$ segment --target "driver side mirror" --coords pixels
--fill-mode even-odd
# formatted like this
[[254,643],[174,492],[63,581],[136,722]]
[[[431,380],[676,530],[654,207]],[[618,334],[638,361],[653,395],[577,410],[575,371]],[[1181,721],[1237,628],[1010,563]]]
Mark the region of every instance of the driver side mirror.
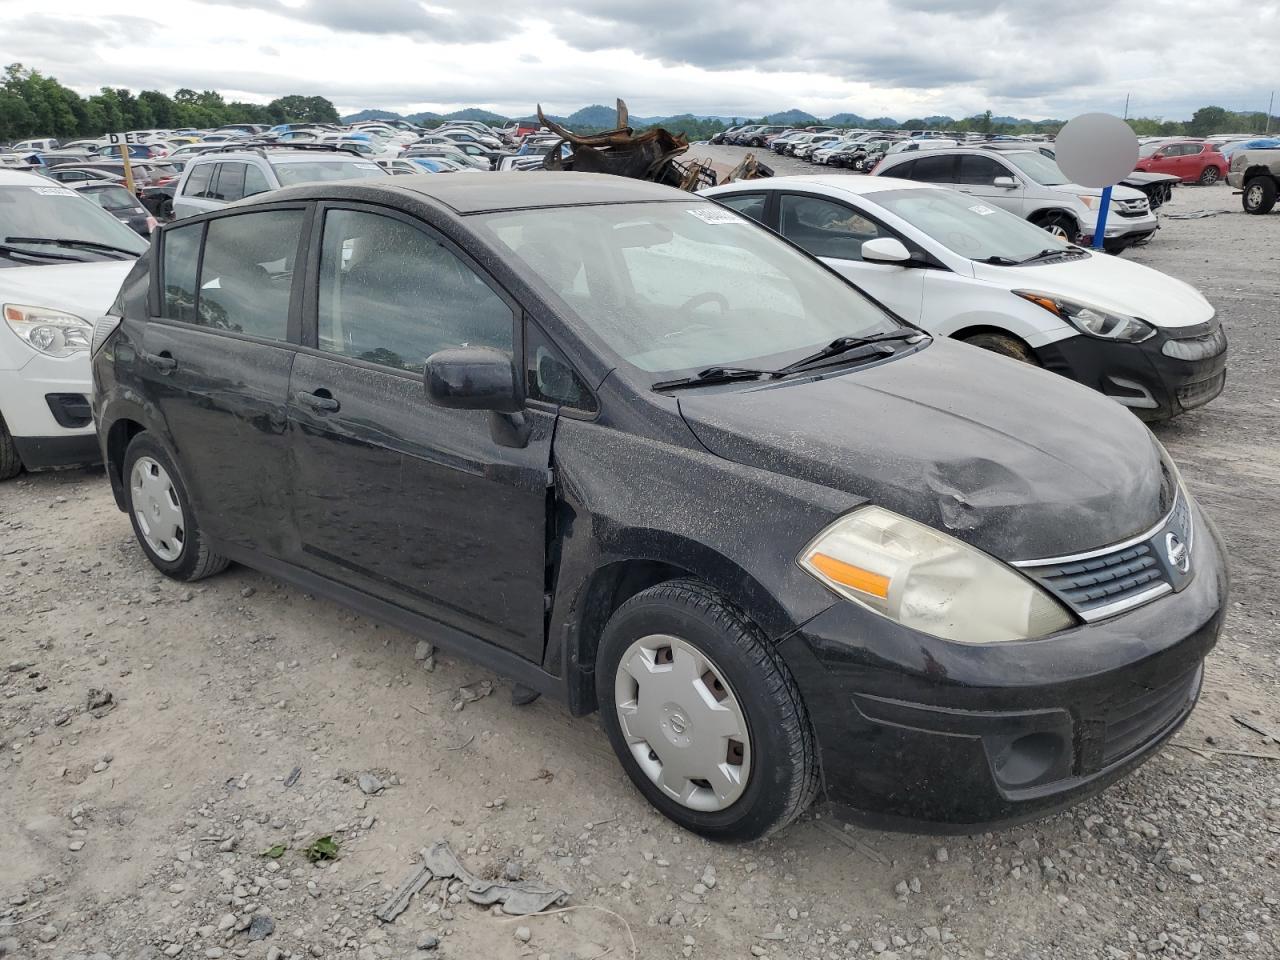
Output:
[[1151,157],[1152,160],[1159,160],[1164,159],[1166,155],[1162,152],[1155,152]]
[[902,242],[895,238],[889,237],[882,237],[863,242],[861,249],[862,259],[867,262],[874,262],[898,265],[902,265],[911,260],[911,253]]
[[1017,181],[1014,177],[1008,176],[998,176],[993,181],[993,186],[1006,189],[1016,189],[1018,185]]
[[515,413],[523,409],[524,402],[514,362],[508,354],[488,347],[462,347],[438,351],[427,359],[424,372],[424,384],[427,398],[434,405],[450,409],[482,410],[504,413]]

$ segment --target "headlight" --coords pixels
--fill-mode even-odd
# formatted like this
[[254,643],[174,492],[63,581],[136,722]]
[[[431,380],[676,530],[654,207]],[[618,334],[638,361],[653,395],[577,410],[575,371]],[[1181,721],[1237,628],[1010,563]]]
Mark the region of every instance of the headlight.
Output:
[[1142,342],[1155,334],[1155,328],[1144,320],[1044,293],[1026,290],[1013,290],[1015,294],[1045,309],[1089,335],[1105,339],[1129,342]]
[[89,349],[92,325],[80,317],[50,308],[16,304],[4,304],[3,315],[7,324],[16,335],[31,347],[41,353],[58,358],[66,357]]
[[1052,596],[1004,564],[954,538],[885,509],[873,506],[857,510],[828,527],[800,554],[799,565],[840,595],[903,625],[948,640],[972,644],[1033,639],[1068,628],[1076,621]]

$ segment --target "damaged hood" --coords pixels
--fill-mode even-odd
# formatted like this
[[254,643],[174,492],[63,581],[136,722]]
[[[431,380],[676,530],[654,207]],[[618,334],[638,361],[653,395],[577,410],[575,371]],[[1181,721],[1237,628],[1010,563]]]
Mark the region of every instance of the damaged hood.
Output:
[[720,457],[839,489],[947,532],[1005,561],[1038,559],[1087,551],[1120,541],[1154,527],[1168,506],[1160,452],[1148,429],[1136,417],[1104,396],[1056,375],[953,341],[939,339],[917,353],[871,367],[852,367],[820,380],[785,380],[770,384],[691,391],[678,395],[681,413],[701,444]]

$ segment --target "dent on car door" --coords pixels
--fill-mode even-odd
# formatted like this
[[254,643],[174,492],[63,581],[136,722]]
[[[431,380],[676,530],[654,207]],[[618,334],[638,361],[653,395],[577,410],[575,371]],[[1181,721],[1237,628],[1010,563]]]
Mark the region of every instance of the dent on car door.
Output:
[[207,532],[214,538],[278,556],[287,538],[285,410],[296,332],[293,280],[306,211],[295,208],[242,213],[166,229],[161,240],[161,300],[159,316],[148,321],[143,337],[142,376],[162,416],[186,482]]
[[536,661],[543,655],[547,496],[554,413],[530,409],[523,414],[530,432],[523,443],[516,441],[504,414],[440,408],[428,402],[423,385],[424,360],[439,349],[483,345],[517,356],[516,308],[457,250],[417,221],[364,209],[329,206],[315,225],[306,336],[313,349],[301,352],[293,368],[289,407],[297,548],[295,563]]
[[778,196],[779,232],[847,277],[873,297],[901,316],[913,322],[919,320],[924,286],[924,271],[895,264],[867,262],[862,258],[862,245],[868,241],[881,238],[900,239],[876,219],[841,202],[815,195],[785,193]]

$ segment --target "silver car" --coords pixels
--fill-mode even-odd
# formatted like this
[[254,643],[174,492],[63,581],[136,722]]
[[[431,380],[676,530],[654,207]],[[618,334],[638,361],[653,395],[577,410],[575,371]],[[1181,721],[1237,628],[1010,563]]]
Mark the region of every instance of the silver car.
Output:
[[246,197],[301,183],[390,175],[374,161],[348,151],[317,145],[305,149],[300,146],[262,144],[218,149],[196,156],[188,162],[173,199],[174,219],[193,216],[219,209]]
[[[979,148],[947,148],[887,155],[872,174],[945,185],[1020,216],[1071,243],[1089,244],[1094,239],[1102,190],[1072,183],[1053,160],[1034,149],[995,152]],[[1136,189],[1118,186],[1114,188],[1105,228],[1104,247],[1114,253],[1151,237],[1160,225],[1145,195]]]

